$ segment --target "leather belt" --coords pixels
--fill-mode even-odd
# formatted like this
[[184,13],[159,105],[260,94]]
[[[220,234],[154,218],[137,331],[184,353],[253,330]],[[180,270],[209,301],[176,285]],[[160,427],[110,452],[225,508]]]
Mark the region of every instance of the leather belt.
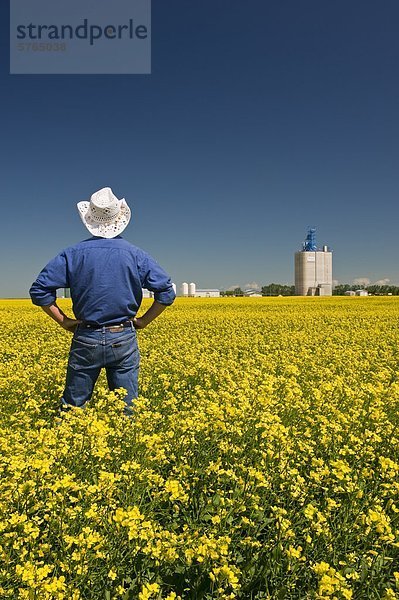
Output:
[[107,330],[113,329],[117,329],[117,330],[133,326],[133,321],[131,320],[126,320],[126,321],[119,323],[111,325],[104,326],[100,325],[82,324],[81,326],[84,328],[93,330],[97,330],[105,328]]

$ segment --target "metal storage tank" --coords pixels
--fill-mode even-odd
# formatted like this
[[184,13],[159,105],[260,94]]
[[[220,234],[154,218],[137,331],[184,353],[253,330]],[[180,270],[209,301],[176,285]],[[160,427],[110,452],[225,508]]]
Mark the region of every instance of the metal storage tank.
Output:
[[142,288],[142,297],[145,298],[153,298],[154,296],[153,292],[150,291],[145,288]]
[[176,284],[172,282],[172,287],[175,294],[177,293]]
[[70,292],[70,288],[59,288],[56,293],[57,297],[61,299],[66,298],[71,298]]
[[184,296],[188,296],[188,293],[189,287],[187,282],[183,282],[181,286],[182,295]]
[[195,296],[196,290],[196,284],[193,282],[192,281],[189,285],[189,291],[188,289],[189,296]]
[[332,253],[327,246],[323,246],[323,250],[318,250],[315,241],[315,228],[310,228],[301,251],[295,253],[295,291],[296,295],[303,296],[311,295],[328,296],[332,296]]

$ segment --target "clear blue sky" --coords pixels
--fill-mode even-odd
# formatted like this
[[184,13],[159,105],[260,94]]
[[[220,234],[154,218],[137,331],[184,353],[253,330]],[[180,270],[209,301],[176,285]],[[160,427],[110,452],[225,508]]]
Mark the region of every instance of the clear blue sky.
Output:
[[399,163],[399,3],[395,0],[334,0],[200,0],[152,0],[152,75],[119,76],[8,75],[8,7],[0,3],[1,165],[1,246],[0,297],[24,296],[39,271],[61,249],[88,237],[76,211],[76,204],[101,187],[110,186],[119,197],[126,197],[134,217],[123,237],[147,250],[170,272],[174,282],[195,281],[199,287],[225,287],[250,283],[293,282],[293,255],[305,237],[307,225],[316,225],[318,245],[327,244],[334,250],[334,280],[351,283],[354,278],[387,279],[399,285]]

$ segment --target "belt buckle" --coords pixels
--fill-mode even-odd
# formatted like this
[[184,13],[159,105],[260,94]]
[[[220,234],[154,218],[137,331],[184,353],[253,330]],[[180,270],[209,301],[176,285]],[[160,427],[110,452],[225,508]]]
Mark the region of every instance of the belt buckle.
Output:
[[119,325],[112,326],[107,329],[111,332],[119,332],[123,330],[124,329],[124,325],[123,324],[119,324]]

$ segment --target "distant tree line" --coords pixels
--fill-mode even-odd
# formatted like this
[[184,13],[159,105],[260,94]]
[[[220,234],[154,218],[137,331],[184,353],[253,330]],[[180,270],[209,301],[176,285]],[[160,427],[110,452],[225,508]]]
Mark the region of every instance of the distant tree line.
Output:
[[[333,295],[345,295],[345,292],[350,291],[355,291],[359,289],[363,289],[367,290],[369,294],[376,295],[385,295],[390,294],[395,295],[399,295],[399,286],[389,285],[371,285],[338,284],[333,290]],[[295,296],[295,286],[275,283],[271,283],[262,287],[259,292],[263,296]],[[233,290],[221,291],[221,296],[244,296],[245,294],[241,287],[238,287]]]
[[262,295],[267,296],[279,296],[277,295],[286,296],[291,296],[295,295],[295,285],[287,285],[275,283],[272,283],[262,287],[261,290]]
[[[263,286],[259,292],[263,296],[280,296],[278,295],[286,296],[290,296],[295,295],[295,286],[292,286],[275,283],[273,283]],[[245,296],[244,292],[239,286],[233,290],[221,291],[221,296]]]
[[365,289],[369,294],[376,295],[385,295],[390,294],[395,295],[399,295],[399,287],[392,285],[382,285],[372,284],[368,285],[338,284],[333,290],[333,295],[344,295],[348,291],[355,291],[359,289]]
[[220,292],[221,296],[243,296],[244,294],[244,293],[240,287],[238,287],[233,290],[229,290],[223,291]]

